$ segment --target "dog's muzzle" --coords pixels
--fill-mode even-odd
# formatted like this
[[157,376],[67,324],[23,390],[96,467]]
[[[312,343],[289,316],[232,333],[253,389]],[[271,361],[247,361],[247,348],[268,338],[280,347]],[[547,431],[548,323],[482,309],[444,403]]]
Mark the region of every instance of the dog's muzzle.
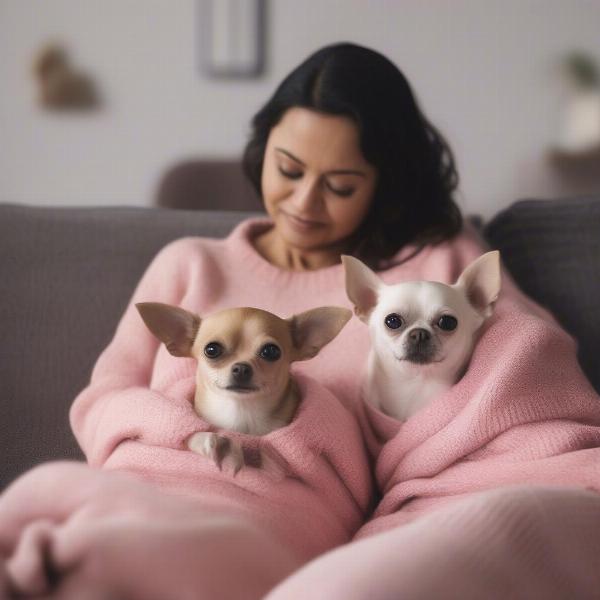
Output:
[[431,334],[428,330],[421,328],[416,328],[408,332],[404,345],[404,359],[410,362],[421,364],[425,364],[433,361],[437,352],[437,345]]
[[226,389],[238,392],[249,392],[256,391],[257,387],[251,384],[253,376],[253,370],[250,364],[245,362],[240,362],[234,364],[231,368],[229,384]]

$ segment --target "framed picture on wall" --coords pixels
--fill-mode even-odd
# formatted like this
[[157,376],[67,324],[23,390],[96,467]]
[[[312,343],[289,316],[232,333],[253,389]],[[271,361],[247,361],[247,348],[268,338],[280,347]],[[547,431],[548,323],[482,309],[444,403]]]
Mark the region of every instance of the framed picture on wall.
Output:
[[260,76],[264,72],[265,58],[265,38],[266,0],[198,0],[199,42],[200,64],[204,73],[211,77],[220,78],[251,78]]

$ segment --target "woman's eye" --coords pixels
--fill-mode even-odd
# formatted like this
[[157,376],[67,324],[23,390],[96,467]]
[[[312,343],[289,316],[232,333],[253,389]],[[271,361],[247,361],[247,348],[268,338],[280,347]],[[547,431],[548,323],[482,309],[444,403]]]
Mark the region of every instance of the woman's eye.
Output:
[[444,315],[439,319],[437,324],[439,328],[445,331],[452,331],[456,329],[458,322],[456,318],[450,315]]
[[341,197],[349,197],[354,193],[355,189],[351,187],[336,187],[328,183],[327,186],[331,192]]
[[282,168],[284,167],[279,166],[278,169],[280,173],[280,174],[289,179],[298,179],[302,177],[303,173],[300,171],[289,170]]
[[272,362],[277,361],[281,356],[281,351],[279,347],[274,344],[270,343],[264,345],[259,352],[259,356],[265,360]]
[[392,329],[396,329],[400,328],[403,322],[401,317],[395,313],[391,313],[385,317],[385,324],[388,328]]
[[217,342],[211,342],[205,346],[204,351],[205,356],[212,359],[217,358],[223,353],[223,346]]

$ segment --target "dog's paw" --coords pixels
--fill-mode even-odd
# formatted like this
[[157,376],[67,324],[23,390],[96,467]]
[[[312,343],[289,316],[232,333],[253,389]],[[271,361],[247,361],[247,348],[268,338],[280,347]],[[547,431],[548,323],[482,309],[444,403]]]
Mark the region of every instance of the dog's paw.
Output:
[[292,476],[291,468],[287,461],[273,448],[265,444],[259,444],[259,446],[244,448],[244,466],[252,468],[261,471],[273,478],[279,480]]
[[189,449],[210,459],[216,464],[220,471],[225,466],[230,466],[234,477],[244,465],[244,457],[243,450],[240,443],[225,436],[210,432],[197,432],[188,439],[187,444]]

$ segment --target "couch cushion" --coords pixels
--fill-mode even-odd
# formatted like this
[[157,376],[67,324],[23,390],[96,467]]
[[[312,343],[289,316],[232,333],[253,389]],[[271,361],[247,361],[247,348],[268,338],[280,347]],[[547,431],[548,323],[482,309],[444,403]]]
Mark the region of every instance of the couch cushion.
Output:
[[560,322],[579,341],[579,357],[581,366],[596,389],[600,392],[600,312],[598,307],[600,298],[600,197],[586,197],[563,200],[521,200],[500,213],[485,227],[484,234],[491,245],[501,251],[503,261],[523,291],[550,310]]
[[76,394],[87,384],[95,359],[110,340],[120,317],[144,269],[160,248],[173,239],[189,235],[221,237],[250,213],[186,211],[137,208],[41,208],[0,204],[0,320],[4,342],[0,346],[0,436],[3,453],[0,469],[0,489],[18,474],[42,460],[61,458],[81,458],[80,452],[69,428],[68,410]]
[[244,174],[241,161],[219,160],[215,161],[190,159],[176,164],[169,168],[160,180],[155,200],[156,205],[160,207],[182,209],[260,211],[262,204],[251,184]]

